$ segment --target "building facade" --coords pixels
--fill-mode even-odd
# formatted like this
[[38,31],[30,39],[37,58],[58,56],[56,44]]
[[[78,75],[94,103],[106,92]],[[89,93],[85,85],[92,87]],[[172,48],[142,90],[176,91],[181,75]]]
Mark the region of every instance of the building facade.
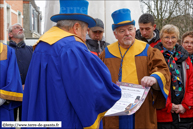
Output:
[[25,35],[26,39],[37,38],[39,38],[41,35],[41,28],[42,16],[41,12],[39,8],[35,3],[34,0],[23,0],[23,4],[24,20],[24,26],[23,26],[25,30]]
[[[15,1],[13,0],[0,0],[0,38],[0,42],[8,44],[6,43],[10,40],[8,40],[8,28],[12,25],[16,23],[20,23],[24,28],[25,30],[24,32],[26,36],[24,37],[27,38],[36,38],[40,37],[41,33],[41,21],[42,17],[41,13],[35,3],[34,0],[29,1],[31,0],[26,1],[20,0]],[[26,9],[27,7],[25,6],[28,6],[28,9]],[[31,10],[33,11],[28,11]],[[32,15],[35,14],[37,15]],[[25,16],[26,15],[28,16]],[[35,27],[32,27],[33,26]]]
[[16,23],[21,23],[19,24],[23,25],[23,1],[16,1],[4,0],[0,0],[0,17],[1,15],[0,20],[0,42],[7,43],[8,39],[8,30],[9,26]]

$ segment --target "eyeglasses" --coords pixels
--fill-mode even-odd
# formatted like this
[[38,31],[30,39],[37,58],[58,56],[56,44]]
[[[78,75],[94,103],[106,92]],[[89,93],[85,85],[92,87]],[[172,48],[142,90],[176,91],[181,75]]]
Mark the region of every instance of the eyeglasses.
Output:
[[193,46],[193,42],[182,42],[186,45],[187,45],[191,44],[189,45]]
[[164,38],[164,39],[169,40],[172,39],[170,40],[174,40],[178,38],[174,36],[171,37],[167,36],[162,38]]
[[18,26],[14,26],[16,27],[12,27],[17,30],[18,30],[22,29],[24,32],[24,28]]

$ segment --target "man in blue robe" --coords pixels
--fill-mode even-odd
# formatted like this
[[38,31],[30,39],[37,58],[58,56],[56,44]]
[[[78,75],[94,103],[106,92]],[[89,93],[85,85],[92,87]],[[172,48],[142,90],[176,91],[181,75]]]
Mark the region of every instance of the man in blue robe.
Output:
[[62,121],[62,128],[68,129],[81,128],[90,128],[95,129],[99,127],[99,124],[106,111],[114,105],[116,101],[120,99],[121,95],[121,91],[119,87],[113,83],[108,69],[102,61],[96,56],[90,52],[89,52],[85,43],[86,38],[86,34],[88,27],[95,26],[95,20],[87,15],[88,2],[85,0],[74,1],[62,0],[60,2],[60,14],[52,16],[51,20],[58,23],[42,36],[40,38],[34,47],[34,51],[27,75],[24,91],[24,96],[22,108],[22,119],[25,121]]
[[0,43],[0,128],[2,128],[2,121],[14,121],[14,108],[15,108],[21,105],[21,103],[23,96],[23,92],[20,75],[19,69],[17,63],[16,56],[14,50],[8,46],[2,43]]

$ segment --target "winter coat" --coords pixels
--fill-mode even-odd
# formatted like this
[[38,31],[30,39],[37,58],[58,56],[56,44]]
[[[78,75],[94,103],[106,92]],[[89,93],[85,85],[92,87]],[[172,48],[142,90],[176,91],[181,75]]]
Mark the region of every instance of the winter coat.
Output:
[[22,82],[22,84],[25,84],[25,79],[27,75],[28,68],[32,57],[33,50],[32,46],[27,46],[24,41],[19,42],[21,43],[16,44],[14,41],[10,40],[9,45],[9,46],[15,50],[15,52],[16,56],[19,69]]
[[[176,62],[179,64],[180,62],[181,66],[182,75],[184,87],[184,96],[181,103],[182,105],[186,110],[184,114],[179,114],[179,119],[184,118],[193,118],[193,69],[190,58],[188,56],[188,52],[181,46],[177,44],[175,46],[177,51],[180,51],[184,55],[182,59]],[[166,104],[166,107],[162,109],[158,110],[157,111],[157,118],[158,122],[172,122],[173,120],[171,111],[172,107],[172,101],[171,90],[170,91]],[[160,42],[154,47],[157,48],[160,50],[162,49],[161,46],[162,43]],[[170,89],[172,89],[172,85],[171,87]]]

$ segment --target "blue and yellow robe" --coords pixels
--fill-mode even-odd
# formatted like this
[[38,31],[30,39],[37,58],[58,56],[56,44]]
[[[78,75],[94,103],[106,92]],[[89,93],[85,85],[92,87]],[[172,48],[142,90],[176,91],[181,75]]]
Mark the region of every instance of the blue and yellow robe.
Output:
[[57,27],[53,27],[48,31],[41,37],[36,45],[28,71],[25,86],[23,103],[22,108],[22,119],[25,121],[62,121],[62,128],[69,129],[81,128],[90,129],[98,128],[101,120],[104,115],[109,108],[113,106],[116,101],[120,99],[121,95],[121,91],[119,87],[112,82],[110,73],[108,69],[102,61],[96,56],[88,51],[84,41],[77,36],[67,32]]
[[[118,77],[121,59],[121,57],[118,46],[118,41],[110,45],[101,53],[100,58],[104,62],[111,72],[112,80],[114,82],[118,81],[130,83],[139,84],[141,83],[141,79],[145,76],[152,76],[156,78],[159,86],[160,90],[156,90],[151,88],[148,94],[146,99],[141,107],[134,115],[130,116],[111,117],[107,117],[103,118],[103,124],[105,129],[123,129],[121,128],[128,129],[132,128],[141,129],[156,129],[157,125],[156,108],[162,108],[165,106],[167,97],[169,92],[170,84],[170,75],[168,67],[161,53],[158,49],[153,48],[145,42],[135,39],[134,44],[130,47],[123,60],[122,69],[122,76]],[[120,46],[121,52],[123,56],[127,49],[125,49]]]
[[14,121],[14,108],[15,108],[21,105],[21,102],[23,98],[23,92],[20,75],[19,69],[17,63],[16,57],[14,49],[13,49],[8,46],[4,44],[0,43],[0,98],[5,99],[7,102],[0,106],[0,129],[1,127],[1,122],[4,121]]

